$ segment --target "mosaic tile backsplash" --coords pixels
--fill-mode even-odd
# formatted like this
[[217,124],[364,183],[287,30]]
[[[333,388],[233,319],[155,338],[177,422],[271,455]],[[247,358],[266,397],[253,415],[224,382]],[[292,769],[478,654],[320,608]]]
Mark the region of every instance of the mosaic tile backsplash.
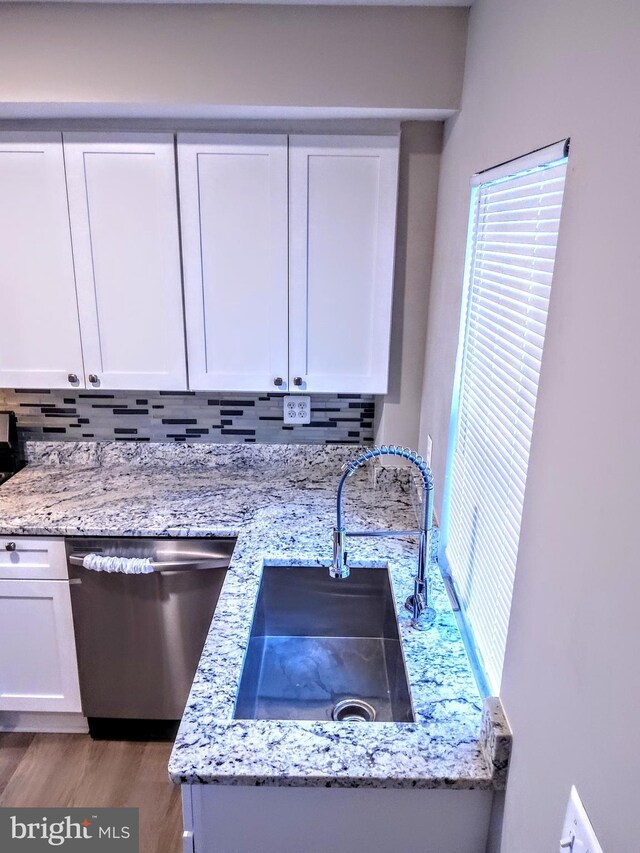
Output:
[[338,444],[372,445],[375,407],[374,397],[367,395],[311,395],[311,423],[307,425],[283,425],[283,394],[234,394],[207,392],[68,391],[64,390],[35,391],[19,390],[0,390],[0,409],[16,412],[21,440],[56,440],[95,441],[114,440],[164,442],[238,442]]

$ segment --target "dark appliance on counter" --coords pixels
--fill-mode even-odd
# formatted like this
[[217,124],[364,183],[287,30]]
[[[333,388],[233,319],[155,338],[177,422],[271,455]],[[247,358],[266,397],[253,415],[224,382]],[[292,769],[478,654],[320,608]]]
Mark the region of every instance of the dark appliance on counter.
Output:
[[[75,537],[65,539],[68,564],[82,706],[92,737],[100,739],[173,740],[177,731],[235,544],[235,538],[190,538],[170,539],[133,537],[103,538]],[[151,561],[152,572],[144,574],[128,574],[116,571],[97,571],[83,567],[84,558],[89,553],[103,557],[142,558]]]
[[14,412],[0,411],[0,485],[20,470],[25,464],[21,458],[18,443],[18,436],[16,418]]

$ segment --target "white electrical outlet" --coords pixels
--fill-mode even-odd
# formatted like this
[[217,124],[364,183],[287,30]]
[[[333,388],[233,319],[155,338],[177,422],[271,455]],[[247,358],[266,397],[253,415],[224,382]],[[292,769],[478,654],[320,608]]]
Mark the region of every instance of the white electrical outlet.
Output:
[[431,435],[428,434],[426,444],[426,459],[425,459],[427,467],[431,470],[432,452],[433,443]]
[[559,849],[559,853],[603,853],[575,786],[572,786],[566,812]]
[[293,396],[286,396],[283,398],[284,402],[284,424],[310,424],[310,396],[298,395]]

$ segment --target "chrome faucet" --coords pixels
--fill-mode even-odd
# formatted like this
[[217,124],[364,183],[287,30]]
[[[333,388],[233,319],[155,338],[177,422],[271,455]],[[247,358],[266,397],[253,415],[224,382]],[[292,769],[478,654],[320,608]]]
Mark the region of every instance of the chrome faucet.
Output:
[[[339,483],[337,495],[337,522],[333,532],[333,561],[330,571],[331,577],[341,579],[348,578],[350,571],[347,561],[346,538],[356,536],[419,536],[418,568],[414,583],[414,593],[405,601],[405,607],[412,612],[413,622],[417,622],[422,612],[429,607],[427,568],[429,561],[433,512],[433,480],[431,472],[422,457],[407,448],[383,445],[366,451],[356,458],[343,466],[343,473]],[[371,459],[388,455],[398,456],[406,459],[417,467],[420,473],[424,490],[424,515],[422,527],[415,530],[345,530],[343,520],[343,490],[347,478],[352,475],[363,465]]]

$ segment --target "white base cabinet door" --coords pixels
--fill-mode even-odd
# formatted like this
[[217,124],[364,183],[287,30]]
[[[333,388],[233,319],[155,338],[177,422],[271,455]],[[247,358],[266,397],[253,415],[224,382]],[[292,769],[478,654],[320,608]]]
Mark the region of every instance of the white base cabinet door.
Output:
[[182,390],[187,388],[174,143],[172,134],[64,133],[64,145],[80,317],[87,388],[158,390]]
[[290,141],[289,207],[290,217],[290,293],[289,352],[291,381],[298,390],[319,393],[387,393],[393,280],[399,144],[398,136],[291,136]]
[[244,391],[287,391],[288,361],[287,320],[287,136],[250,134],[182,134],[178,136],[178,157],[190,389],[195,390]]
[[81,708],[75,643],[68,580],[0,580],[0,711],[52,711],[79,712]]
[[83,365],[67,201],[62,136],[56,132],[13,133],[1,132],[0,137],[0,304],[2,308],[2,327],[0,331],[0,387],[21,388],[73,388],[83,384]]

